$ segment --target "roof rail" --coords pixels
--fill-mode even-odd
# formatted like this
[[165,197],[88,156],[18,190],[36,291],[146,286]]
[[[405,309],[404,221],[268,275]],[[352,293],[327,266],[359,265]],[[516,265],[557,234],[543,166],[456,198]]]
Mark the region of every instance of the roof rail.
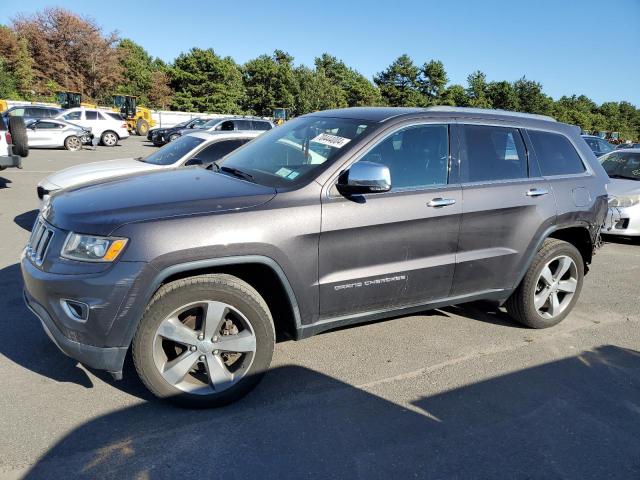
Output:
[[555,118],[546,115],[525,113],[510,111],[499,109],[470,108],[468,107],[457,107],[442,105],[430,106],[425,109],[429,111],[446,112],[455,112],[471,114],[477,113],[484,114],[495,114],[503,116],[507,116],[523,118],[528,118],[549,121],[558,122]]

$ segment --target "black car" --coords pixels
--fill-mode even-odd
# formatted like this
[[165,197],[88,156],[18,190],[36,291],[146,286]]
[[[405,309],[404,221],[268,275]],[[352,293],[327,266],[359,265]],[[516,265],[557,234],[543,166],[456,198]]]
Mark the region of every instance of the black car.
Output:
[[35,105],[21,105],[17,106],[13,106],[2,113],[3,118],[6,120],[7,118],[12,116],[23,117],[25,121],[46,118],[53,118],[59,115],[63,110],[59,108],[47,106]]
[[209,118],[197,117],[190,120],[183,122],[171,127],[163,128],[157,128],[149,131],[147,136],[148,140],[152,141],[156,146],[160,146],[171,141],[180,136],[179,131],[186,129],[198,129],[208,122]]

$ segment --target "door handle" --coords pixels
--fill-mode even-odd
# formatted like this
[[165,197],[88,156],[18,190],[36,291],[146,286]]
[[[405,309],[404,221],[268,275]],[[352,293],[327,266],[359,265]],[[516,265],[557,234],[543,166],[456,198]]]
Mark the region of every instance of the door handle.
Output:
[[439,198],[435,198],[428,202],[426,206],[431,207],[437,208],[455,204],[456,200],[455,199]]
[[532,197],[536,197],[545,195],[549,193],[549,191],[545,189],[535,188],[531,188],[533,189],[528,190],[526,194],[527,196]]

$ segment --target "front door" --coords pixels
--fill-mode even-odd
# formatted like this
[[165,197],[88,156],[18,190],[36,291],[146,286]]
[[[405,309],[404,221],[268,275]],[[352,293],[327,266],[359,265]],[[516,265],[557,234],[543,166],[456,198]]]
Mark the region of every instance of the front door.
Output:
[[448,296],[453,277],[461,209],[461,190],[459,186],[448,184],[449,156],[449,124],[420,124],[401,128],[386,137],[360,159],[385,165],[390,169],[392,187],[389,192],[348,197],[341,196],[333,186],[323,199],[319,257],[320,314],[325,319],[355,312],[367,312],[417,304]]
[[528,162],[528,152],[521,130],[512,127],[465,124],[457,126],[460,145],[460,156],[459,173],[462,186],[463,205],[457,260],[452,292],[452,296],[460,296],[495,290],[511,289],[517,281],[524,265],[528,260],[526,254],[544,231],[556,221],[556,207],[554,197],[547,180],[541,177],[537,164]]

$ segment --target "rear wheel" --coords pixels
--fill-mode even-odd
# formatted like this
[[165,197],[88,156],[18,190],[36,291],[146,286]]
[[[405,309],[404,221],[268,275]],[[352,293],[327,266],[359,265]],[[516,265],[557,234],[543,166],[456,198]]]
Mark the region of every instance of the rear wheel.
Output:
[[247,283],[231,275],[217,274],[192,277],[167,284],[156,293],[145,313],[134,338],[132,352],[137,372],[146,386],[157,396],[188,407],[211,407],[225,405],[242,397],[255,387],[271,362],[275,339],[273,323],[268,307],[260,295]]
[[81,149],[82,145],[82,143],[79,137],[75,136],[70,136],[65,139],[64,144],[65,149],[71,151],[77,151]]
[[101,143],[105,146],[112,147],[117,145],[118,141],[118,137],[116,133],[111,131],[104,131],[101,137]]
[[147,134],[149,129],[149,125],[147,121],[141,118],[137,120],[136,125],[136,131],[137,135],[144,136],[148,135]]
[[574,246],[566,242],[554,239],[547,239],[537,254],[522,281],[516,290],[507,301],[506,306],[508,313],[519,322],[533,328],[545,328],[553,326],[562,321],[571,311],[578,299],[582,286],[584,275],[583,261],[580,253]]
[[8,119],[8,129],[12,137],[13,153],[23,158],[28,156],[29,152],[28,139],[23,117],[10,116]]

